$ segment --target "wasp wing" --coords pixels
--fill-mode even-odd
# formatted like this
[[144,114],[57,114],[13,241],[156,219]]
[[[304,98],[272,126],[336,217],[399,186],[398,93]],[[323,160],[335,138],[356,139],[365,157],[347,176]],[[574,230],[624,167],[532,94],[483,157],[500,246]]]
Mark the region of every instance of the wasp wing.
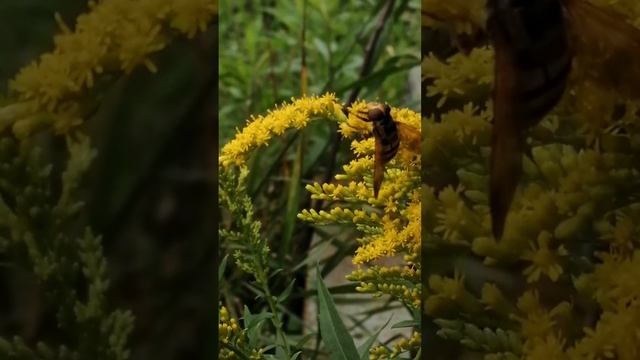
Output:
[[399,136],[401,146],[405,147],[416,154],[420,154],[421,150],[421,132],[414,127],[408,124],[400,122],[395,122],[396,126]]
[[500,239],[502,235],[506,218],[521,174],[523,141],[522,128],[518,119],[514,118],[514,95],[516,76],[512,55],[500,33],[496,32],[493,37],[495,53],[495,77],[493,99],[494,120],[491,139],[490,174],[490,208],[492,220],[492,230],[496,239]]
[[633,99],[640,98],[640,62],[636,61],[640,56],[640,29],[626,22],[624,18],[613,10],[596,6],[585,0],[563,0],[571,46],[574,54],[574,72],[585,75],[602,86],[617,91],[623,96]]

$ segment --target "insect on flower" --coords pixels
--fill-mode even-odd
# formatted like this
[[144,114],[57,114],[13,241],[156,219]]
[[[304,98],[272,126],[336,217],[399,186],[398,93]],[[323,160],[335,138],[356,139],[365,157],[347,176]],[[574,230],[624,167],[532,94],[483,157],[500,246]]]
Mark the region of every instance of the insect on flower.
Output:
[[[487,0],[487,14],[486,33],[495,50],[493,102],[494,119],[491,141],[490,176],[490,206],[493,234],[497,240],[502,236],[506,219],[522,170],[522,155],[525,150],[524,132],[538,123],[560,100],[574,71],[579,70],[583,78],[629,99],[640,99],[640,62],[634,60],[640,56],[640,30],[628,23],[618,14],[608,9],[598,7],[585,0]],[[467,53],[469,49],[462,47],[462,51]]]
[[366,122],[371,122],[373,127],[372,134],[375,140],[374,165],[374,174],[373,178],[374,196],[377,198],[384,175],[384,167],[397,153],[400,146],[401,142],[411,148],[419,152],[421,137],[419,131],[410,125],[400,122],[394,120],[391,115],[391,108],[388,104],[370,103],[367,106],[367,115],[353,113],[356,117]]

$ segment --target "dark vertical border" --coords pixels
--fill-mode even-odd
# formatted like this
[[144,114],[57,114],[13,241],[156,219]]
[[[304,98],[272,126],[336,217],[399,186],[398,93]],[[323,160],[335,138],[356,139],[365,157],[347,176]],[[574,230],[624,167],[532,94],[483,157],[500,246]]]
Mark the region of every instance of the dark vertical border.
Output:
[[213,182],[213,191],[215,206],[214,213],[215,219],[213,236],[214,246],[213,281],[214,295],[215,302],[211,305],[215,312],[214,318],[212,335],[213,352],[209,358],[211,359],[218,358],[219,351],[218,346],[219,299],[218,266],[220,261],[218,227],[220,220],[220,211],[218,201],[218,173],[219,123],[219,116],[218,112],[219,106],[219,90],[218,86],[219,72],[219,5],[217,1],[215,2],[218,7],[218,14],[214,20],[213,31],[215,35],[213,38],[216,43],[213,47],[212,61],[213,75],[214,80],[213,88],[211,121],[208,123],[211,129],[211,145],[209,153],[211,154],[210,164],[212,168]]

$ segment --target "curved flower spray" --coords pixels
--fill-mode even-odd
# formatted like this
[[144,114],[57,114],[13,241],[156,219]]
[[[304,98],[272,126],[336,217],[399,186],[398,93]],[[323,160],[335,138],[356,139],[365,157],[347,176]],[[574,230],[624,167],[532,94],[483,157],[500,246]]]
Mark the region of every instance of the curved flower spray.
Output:
[[[386,174],[378,198],[374,198],[372,182],[374,139],[370,137],[371,125],[355,116],[344,114],[342,106],[332,93],[317,97],[303,97],[281,106],[263,116],[254,117],[233,139],[222,148],[219,159],[221,178],[221,198],[224,205],[232,207],[233,189],[225,184],[234,183],[233,178],[246,178],[247,171],[246,162],[252,151],[269,143],[276,136],[284,134],[288,129],[301,129],[315,119],[326,119],[338,121],[341,133],[347,138],[359,138],[352,141],[351,148],[356,157],[343,167],[344,172],[335,176],[337,183],[320,184],[315,183],[306,187],[313,199],[322,199],[333,205],[329,211],[303,210],[297,217],[302,220],[320,225],[339,224],[355,227],[363,235],[357,240],[360,244],[352,261],[356,264],[369,264],[368,269],[360,269],[348,276],[348,280],[360,282],[359,291],[379,296],[387,294],[402,302],[407,308],[417,311],[421,303],[420,267],[421,229],[421,203],[420,162],[421,155],[402,145],[396,157],[386,165]],[[375,358],[386,358],[395,357],[404,351],[416,351],[420,346],[420,335],[416,332],[409,338],[397,342],[392,349],[382,346],[372,349],[370,354]],[[420,131],[421,126],[420,115],[407,109],[392,109],[393,120],[405,123]],[[374,265],[375,261],[399,254],[404,254],[404,265],[389,267]],[[256,264],[245,266],[253,261],[241,252],[236,252],[236,261],[245,264],[243,268],[256,275]],[[349,114],[366,111],[366,102],[355,102],[349,110]],[[257,253],[265,254],[269,251],[263,240],[258,240],[253,246]],[[227,236],[226,239],[240,241],[253,237]],[[222,233],[224,239],[228,233],[225,229]],[[259,234],[254,232],[255,238],[259,238]]]
[[82,123],[84,117],[92,111],[91,98],[86,95],[107,75],[122,72],[129,73],[140,64],[153,73],[158,69],[150,57],[170,43],[176,32],[191,38],[197,33],[205,30],[213,21],[217,13],[217,0],[185,0],[181,1],[153,0],[132,1],[126,0],[104,0],[100,1],[89,1],[89,11],[78,16],[73,31],[57,13],[56,19],[61,32],[54,37],[54,49],[22,69],[10,82],[9,87],[17,102],[0,108],[0,131],[10,125],[18,137],[24,138],[41,126],[51,126],[57,133],[66,133],[73,127]]

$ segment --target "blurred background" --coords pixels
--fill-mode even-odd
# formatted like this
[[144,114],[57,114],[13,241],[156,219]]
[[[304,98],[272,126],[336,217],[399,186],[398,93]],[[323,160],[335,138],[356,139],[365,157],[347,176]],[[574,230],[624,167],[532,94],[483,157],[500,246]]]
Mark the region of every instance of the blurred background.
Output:
[[[217,136],[216,132],[217,66],[217,29],[215,24],[191,40],[180,37],[152,58],[159,70],[155,75],[140,67],[129,75],[113,79],[109,86],[98,90],[101,104],[96,114],[82,125],[98,153],[82,186],[85,205],[82,222],[102,238],[111,284],[107,302],[111,308],[130,309],[135,317],[134,329],[130,338],[131,359],[215,359],[216,303],[215,270],[217,188],[216,163]],[[19,69],[53,48],[53,35],[59,31],[53,13],[58,12],[67,24],[73,25],[78,14],[87,11],[87,1],[81,0],[3,0],[0,4],[0,85],[6,94],[7,83]],[[16,335],[23,337],[28,344],[57,338],[53,309],[43,301],[43,294],[28,269],[0,266],[0,336],[10,338]],[[66,156],[64,139],[43,135],[39,140],[47,155],[53,162]]]

